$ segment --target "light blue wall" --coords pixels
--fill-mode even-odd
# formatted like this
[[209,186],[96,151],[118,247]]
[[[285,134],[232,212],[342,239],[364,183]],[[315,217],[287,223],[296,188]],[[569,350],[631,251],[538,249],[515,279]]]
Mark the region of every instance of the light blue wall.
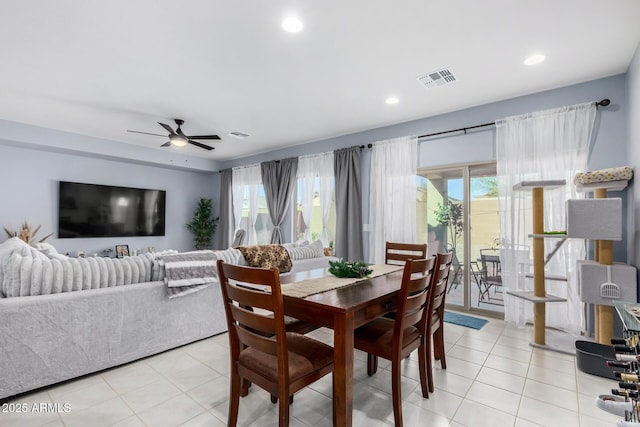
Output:
[[629,105],[627,117],[628,129],[628,152],[629,164],[634,167],[634,172],[637,176],[631,182],[629,190],[630,197],[629,204],[629,229],[634,231],[629,244],[628,262],[636,266],[640,266],[640,185],[637,184],[638,179],[637,175],[640,171],[640,44],[636,50],[627,74],[628,95]]
[[[48,240],[61,252],[74,252],[81,250],[89,254],[120,244],[127,244],[131,250],[155,245],[157,250],[171,248],[181,250],[192,249],[192,235],[184,226],[190,220],[197,201],[201,197],[217,197],[218,187],[213,188],[211,173],[194,172],[142,163],[138,161],[110,160],[48,150],[40,148],[34,149],[35,145],[17,143],[4,139],[0,143],[0,225],[16,231],[25,220],[34,225],[42,224],[42,228],[38,235],[42,237],[51,232],[57,233]],[[110,185],[167,190],[166,236],[162,237],[142,237],[57,239],[58,183],[61,180]],[[40,130],[41,138],[45,139],[58,133],[49,134],[47,130]],[[5,241],[5,232],[1,230],[0,241]]]
[[[57,216],[56,182],[62,179],[74,181],[152,188],[166,189],[168,200],[167,235],[163,238],[113,239],[74,239],[52,240],[62,251],[83,250],[90,253],[121,243],[129,244],[131,248],[151,246],[184,250],[191,247],[191,236],[183,227],[190,217],[198,197],[214,197],[216,212],[219,207],[219,174],[210,172],[225,168],[327,151],[407,135],[418,135],[494,121],[498,118],[610,97],[613,105],[600,110],[597,135],[589,163],[590,170],[640,162],[640,151],[630,142],[640,140],[640,130],[630,117],[640,117],[640,56],[637,52],[628,75],[620,75],[471,108],[437,116],[305,144],[225,162],[218,162],[185,156],[175,152],[155,150],[0,120],[0,227],[17,228],[24,219],[43,226],[42,232],[56,231]],[[495,160],[494,131],[485,129],[464,135],[457,135],[421,143],[419,167],[430,167]],[[370,150],[365,148],[362,152],[363,221],[368,224],[369,176]],[[627,243],[614,244],[614,259],[624,261],[627,256]],[[291,214],[283,226],[285,240],[291,240]],[[85,146],[97,150],[99,154],[88,156],[80,153]],[[368,237],[365,233],[365,260],[368,256]],[[640,229],[630,218],[630,228]],[[632,94],[627,97],[627,87]],[[635,250],[636,260],[640,251]]]
[[[611,77],[471,108],[437,116],[319,141],[222,163],[221,168],[232,167],[333,150],[406,135],[421,135],[485,123],[509,116],[523,114],[540,110],[609,98],[613,102],[609,107],[600,109],[597,126],[597,134],[589,162],[589,169],[599,169],[627,164],[627,129],[626,125],[628,106],[625,74]],[[485,128],[468,134],[448,137],[421,143],[419,163],[420,168],[495,160],[494,130]],[[363,221],[368,224],[370,150],[364,148],[362,165],[363,191]],[[626,241],[614,244],[614,258],[623,262],[626,258]],[[285,239],[291,239],[291,214],[284,225]],[[368,259],[368,237],[365,233],[365,259]]]

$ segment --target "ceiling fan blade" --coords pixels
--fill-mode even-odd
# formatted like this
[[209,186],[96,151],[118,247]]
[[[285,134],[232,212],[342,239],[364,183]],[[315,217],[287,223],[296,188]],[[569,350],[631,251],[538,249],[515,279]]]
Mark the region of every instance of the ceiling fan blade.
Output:
[[176,134],[172,128],[168,125],[163,123],[158,122],[158,124],[162,126],[164,129],[168,131],[170,135],[176,135]]
[[214,140],[219,140],[221,139],[220,136],[216,135],[200,135],[198,136],[189,136],[190,139],[195,139]]
[[215,147],[211,147],[204,144],[199,143],[190,139],[187,142],[198,147],[208,150],[213,150],[214,148]]
[[127,132],[142,134],[157,136],[166,137],[166,135],[157,134],[153,133],[137,131],[133,130],[127,130]]
[[171,146],[171,141],[169,141],[165,143],[160,146],[160,147],[164,147]]

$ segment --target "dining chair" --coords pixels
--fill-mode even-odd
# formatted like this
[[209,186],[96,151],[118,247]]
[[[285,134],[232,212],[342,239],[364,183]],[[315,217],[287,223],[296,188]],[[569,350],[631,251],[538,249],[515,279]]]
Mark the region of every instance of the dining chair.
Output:
[[[423,259],[427,258],[428,244],[416,244],[392,242],[386,242],[385,251],[385,264],[396,265],[404,265],[408,259]],[[391,312],[384,315],[385,318],[395,319],[396,312]]]
[[437,253],[436,258],[434,272],[432,276],[432,283],[430,287],[429,306],[430,319],[427,324],[427,341],[428,346],[427,353],[427,368],[429,391],[434,392],[433,370],[432,366],[430,349],[431,337],[433,338],[433,348],[434,358],[440,361],[442,369],[446,369],[446,362],[444,340],[444,314],[445,300],[447,292],[447,285],[451,269],[453,258],[453,252]]
[[385,249],[385,264],[402,265],[409,259],[425,259],[427,256],[427,243],[417,244],[390,242],[386,242]]
[[392,361],[392,393],[394,417],[396,426],[402,426],[401,369],[401,361],[417,348],[419,353],[419,370],[423,397],[428,397],[428,385],[426,367],[428,340],[427,330],[428,310],[428,299],[435,263],[435,256],[427,259],[407,260],[404,267],[396,314],[396,319],[380,317],[354,330],[354,347],[368,353],[367,364],[367,375],[372,375],[377,371],[378,357]]
[[332,347],[307,336],[293,332],[286,332],[281,289],[278,268],[266,269],[227,264],[218,259],[217,267],[227,321],[230,347],[231,369],[228,426],[235,426],[237,422],[240,397],[247,395],[249,385],[253,383],[267,391],[279,401],[279,427],[289,426],[289,407],[290,399],[294,393],[332,372],[334,356]]

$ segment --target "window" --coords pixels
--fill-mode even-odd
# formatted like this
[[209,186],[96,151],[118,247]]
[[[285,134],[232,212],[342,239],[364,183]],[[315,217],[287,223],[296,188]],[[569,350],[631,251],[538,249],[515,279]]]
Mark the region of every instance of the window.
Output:
[[233,207],[236,230],[241,229],[246,230],[247,234],[245,244],[251,245],[260,244],[269,244],[273,227],[270,218],[266,201],[266,197],[262,183],[260,165],[258,164],[233,169]]
[[[297,240],[305,239],[311,241],[321,239],[326,248],[334,240],[335,234],[336,215],[335,204],[335,189],[333,184],[330,189],[330,195],[328,207],[328,214],[326,222],[326,226],[323,226],[323,211],[324,207],[321,202],[320,193],[320,180],[317,176],[312,182],[310,188],[305,189],[305,180],[298,179],[296,195],[295,224],[294,223],[295,230],[294,239]],[[303,201],[306,196],[306,191],[311,191],[310,206],[310,210],[304,212],[311,212],[307,215],[303,215]]]
[[335,237],[336,214],[335,207],[335,183],[333,167],[333,152],[299,157],[296,192],[294,226],[294,240],[305,239],[311,241],[321,239],[325,247],[330,246]]

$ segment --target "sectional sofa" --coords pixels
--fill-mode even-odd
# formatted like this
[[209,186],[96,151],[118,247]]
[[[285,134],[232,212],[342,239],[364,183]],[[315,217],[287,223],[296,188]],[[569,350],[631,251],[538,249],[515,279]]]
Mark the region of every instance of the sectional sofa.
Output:
[[[57,253],[50,245],[35,249],[14,237],[0,244],[0,400],[25,392],[129,362],[224,332],[226,325],[218,283],[197,292],[170,299],[156,253],[121,259],[71,259]],[[330,258],[316,252],[290,245],[292,272],[325,267]],[[237,248],[214,252],[216,258],[237,264],[247,263]]]

